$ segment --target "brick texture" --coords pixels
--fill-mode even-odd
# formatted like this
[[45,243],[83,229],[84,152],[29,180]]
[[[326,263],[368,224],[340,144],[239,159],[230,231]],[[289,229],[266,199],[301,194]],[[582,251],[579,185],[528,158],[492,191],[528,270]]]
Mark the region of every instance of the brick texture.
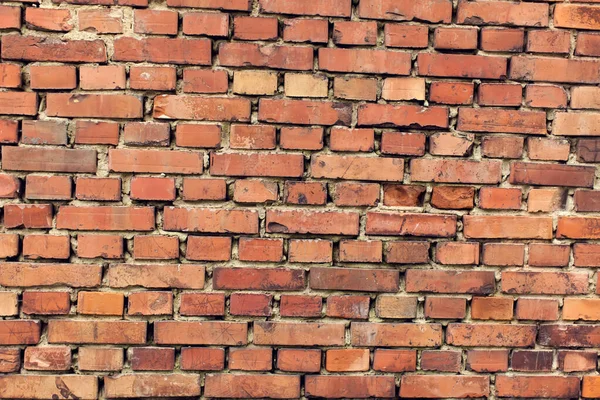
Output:
[[0,398],[23,399],[200,398],[599,398],[600,286],[600,0],[0,0]]

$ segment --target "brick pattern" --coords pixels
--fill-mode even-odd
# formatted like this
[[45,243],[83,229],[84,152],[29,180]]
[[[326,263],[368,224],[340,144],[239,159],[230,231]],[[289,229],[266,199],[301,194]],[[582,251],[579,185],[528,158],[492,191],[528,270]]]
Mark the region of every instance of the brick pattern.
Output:
[[0,399],[194,398],[600,398],[597,351],[600,346],[600,173],[600,3],[596,0],[559,1],[444,0],[18,0],[0,3],[0,209]]

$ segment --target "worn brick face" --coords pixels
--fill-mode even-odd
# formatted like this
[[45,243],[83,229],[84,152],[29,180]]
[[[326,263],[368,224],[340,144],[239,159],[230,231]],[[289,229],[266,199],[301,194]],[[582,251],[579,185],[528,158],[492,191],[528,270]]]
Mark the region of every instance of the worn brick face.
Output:
[[600,172],[600,0],[548,1],[456,0],[21,0],[0,5],[0,397],[17,399],[174,398],[600,398],[596,348],[600,345]]

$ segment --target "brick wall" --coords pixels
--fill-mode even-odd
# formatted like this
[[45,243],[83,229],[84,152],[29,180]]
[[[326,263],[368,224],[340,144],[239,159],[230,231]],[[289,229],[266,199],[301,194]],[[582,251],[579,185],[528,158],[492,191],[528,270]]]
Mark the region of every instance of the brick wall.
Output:
[[598,0],[515,2],[495,0],[151,0],[18,0],[0,3],[0,124],[1,160],[0,185],[0,398],[71,399],[176,397],[197,398],[466,398],[600,398],[597,361],[600,344],[600,287],[597,283],[600,259],[600,117],[600,11]]

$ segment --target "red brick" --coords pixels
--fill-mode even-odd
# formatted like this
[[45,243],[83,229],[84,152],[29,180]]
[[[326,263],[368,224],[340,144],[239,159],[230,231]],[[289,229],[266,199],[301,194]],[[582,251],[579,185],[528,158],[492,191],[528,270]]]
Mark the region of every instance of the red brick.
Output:
[[208,374],[205,379],[205,394],[207,397],[222,398],[259,398],[263,397],[270,398],[296,398],[300,396],[300,377],[296,375],[273,375],[269,374],[261,375],[219,374]]
[[501,79],[507,75],[507,58],[476,55],[445,54],[427,53],[420,53],[417,59],[419,75],[439,77],[446,77],[490,79]]
[[473,50],[477,48],[478,36],[478,32],[476,28],[459,28],[437,27],[434,32],[434,48],[438,49],[455,50]]
[[141,344],[145,343],[146,337],[146,322],[141,322],[98,320],[50,320],[48,326],[48,343],[55,343],[80,344],[84,343],[107,344]]
[[208,294],[198,293],[183,293],[180,298],[180,314],[186,316],[221,316],[225,314],[225,295],[220,293],[212,293]]
[[573,376],[569,377],[557,376],[497,376],[496,381],[496,394],[500,397],[513,397],[517,396],[553,398],[566,398],[579,397],[580,389],[580,378]]
[[501,162],[497,161],[478,161],[462,160],[440,159],[413,159],[411,162],[411,177],[413,181],[454,183],[464,183],[495,184],[500,182],[501,176]]
[[365,126],[387,126],[404,127],[437,128],[448,128],[448,109],[445,107],[431,107],[425,108],[413,105],[372,104],[359,105],[358,114],[358,125]]
[[519,210],[521,207],[521,202],[522,192],[520,188],[500,188],[484,187],[480,189],[479,196],[479,207],[483,209],[492,209],[497,210],[501,209],[510,210]]
[[192,236],[188,236],[186,254],[186,258],[190,260],[213,261],[228,261],[231,257],[231,238],[225,237]]
[[333,234],[338,235],[354,235],[358,234],[358,214],[354,213],[319,211],[287,210],[267,210],[266,223],[267,232],[272,233],[305,233],[329,235]]
[[476,372],[504,372],[508,370],[508,366],[509,350],[468,350],[466,364],[467,369]]
[[386,46],[391,47],[423,48],[428,46],[428,26],[414,25],[394,24],[386,23],[384,29],[384,39]]
[[228,36],[229,30],[229,15],[222,13],[205,13],[191,12],[183,15],[183,26],[182,24],[183,33],[187,35],[202,35],[218,37],[224,37]]
[[214,289],[241,290],[300,290],[305,288],[305,275],[303,270],[280,268],[249,268],[251,267],[237,268],[228,267],[224,268],[218,267],[213,270],[213,285]]
[[225,354],[224,349],[216,348],[199,348],[185,347],[181,349],[181,370],[213,370],[218,371],[224,368]]
[[369,152],[374,150],[374,129],[351,129],[335,127],[331,129],[330,136],[330,148],[334,151],[354,151]]
[[205,274],[205,268],[199,265],[193,264],[111,264],[106,275],[108,280],[108,286],[115,288],[123,288],[131,286],[139,286],[149,288],[168,288],[199,289],[204,288]]
[[28,175],[26,178],[26,184],[25,197],[29,199],[40,200],[67,200],[72,198],[72,182],[70,177],[66,176],[52,176]]
[[369,100],[374,101],[377,97],[378,85],[377,80],[370,78],[340,77],[334,77],[334,94],[336,98],[351,100]]
[[600,35],[592,33],[584,33],[582,32],[578,34],[576,47],[575,50],[575,54],[580,55],[595,56],[599,56],[598,45],[600,42]]
[[22,311],[24,314],[55,315],[68,314],[71,307],[70,296],[68,292],[53,292],[31,291],[24,291],[22,299]]
[[319,51],[319,69],[334,72],[366,73],[377,74],[386,73],[398,75],[409,75],[410,69],[410,58],[408,53],[392,52],[383,50],[349,49],[320,48]]
[[237,210],[235,209],[227,210],[203,208],[188,208],[166,207],[163,214],[163,229],[169,231],[199,232],[214,233],[242,233],[251,234],[258,233],[258,214],[252,210]]
[[119,178],[91,178],[79,177],[76,181],[76,190],[75,195],[77,199],[84,200],[107,201],[119,201],[121,198],[121,182]]
[[4,119],[0,121],[0,143],[18,143],[18,125],[19,125],[18,121],[8,120]]
[[326,351],[326,362],[325,367],[327,371],[334,372],[345,372],[368,371],[370,363],[369,350],[367,349],[331,349]]
[[457,15],[457,22],[461,24],[488,25],[534,26],[539,27],[548,26],[549,12],[549,4],[521,3],[517,3],[513,4],[500,1],[478,2],[463,2],[459,4]]
[[322,101],[267,99],[260,99],[259,106],[258,120],[270,123],[288,123],[303,125],[350,125],[351,122],[352,110],[350,105],[345,103],[335,103]]
[[351,325],[351,342],[353,346],[362,346],[372,347],[376,346],[393,347],[432,347],[439,346],[442,341],[442,330],[440,324],[427,324],[427,325],[408,323],[380,323],[376,324],[368,322],[353,322]]
[[237,179],[234,185],[233,201],[240,203],[263,203],[276,201],[278,198],[278,187],[276,183],[263,180],[245,179]]
[[[97,377],[93,376],[73,375],[66,374],[64,375],[7,375],[0,377],[0,385],[6,388],[4,395],[8,398],[51,398],[60,396],[64,391],[63,386],[68,388],[70,396],[74,396],[82,400],[89,400],[97,398],[98,388]],[[57,387],[56,381],[63,383]]]
[[248,316],[270,316],[272,312],[271,307],[272,295],[260,294],[233,293],[230,297],[229,302],[229,312],[231,315]]
[[479,243],[443,242],[438,242],[436,249],[436,261],[442,264],[465,265],[475,265],[479,264]]
[[600,69],[600,63],[596,60],[574,60],[546,57],[515,56],[511,58],[511,65],[509,78],[516,80],[556,82],[571,82],[579,84],[586,83],[600,83],[600,78],[597,73]]
[[321,350],[317,349],[287,349],[283,348],[278,350],[277,355],[277,369],[288,372],[319,372],[321,364]]
[[138,150],[128,149],[109,149],[109,169],[116,172],[177,173],[183,174],[202,173],[203,167],[203,158],[201,153],[197,153],[169,150],[152,150],[142,149]]
[[342,45],[375,45],[377,41],[377,22],[366,22],[344,21],[337,21],[334,23],[333,38],[334,43]]
[[403,375],[400,384],[400,397],[421,398],[455,397],[459,398],[478,397],[487,397],[490,393],[490,386],[488,377],[484,376],[438,375]]
[[95,67],[89,66],[81,66],[79,72],[81,88],[85,90],[103,90],[125,89],[126,85],[126,73],[125,66],[111,65],[109,66],[99,66]]
[[41,61],[70,62],[97,62],[102,63],[107,61],[107,57],[105,43],[100,40],[63,40],[57,39],[47,40],[42,36],[3,35],[2,40],[2,58],[6,60]]
[[481,145],[481,149],[483,157],[496,158],[521,158],[524,146],[524,138],[520,137],[504,136],[484,136]]
[[36,235],[30,234],[23,237],[23,254],[25,258],[34,259],[44,258],[47,259],[60,259],[64,260],[69,258],[70,254],[70,237],[65,235]]
[[17,6],[12,7],[10,6],[2,6],[0,9],[0,29],[21,29],[21,7]]
[[131,350],[130,362],[132,370],[137,371],[170,371],[174,368],[175,362],[175,353],[173,348],[136,347]]
[[178,26],[178,14],[176,11],[162,10],[136,9],[133,14],[134,18],[133,28],[135,33],[146,34],[169,35],[176,35]]
[[80,347],[78,350],[78,365],[80,370],[85,371],[121,371],[123,364],[123,349],[119,348],[108,348],[86,347]]
[[381,157],[376,158],[372,157],[349,156],[333,155],[314,155],[311,160],[311,175],[315,178],[358,180],[381,181],[402,181],[404,176],[404,162],[400,159]]
[[588,274],[576,272],[527,272],[503,271],[501,279],[502,290],[504,293],[519,294],[580,294],[587,293],[588,289]]
[[423,270],[410,269],[406,271],[406,292],[419,292],[423,291],[437,293],[457,293],[488,294],[493,293],[495,289],[495,279],[493,271],[445,271],[439,270],[435,271],[431,270],[427,271]]
[[130,86],[132,89],[145,90],[151,90],[168,91],[175,90],[177,78],[176,75],[176,69],[172,67],[140,67],[132,66],[129,71],[130,75]]
[[228,76],[226,71],[220,70],[206,70],[185,68],[183,72],[183,91],[187,93],[224,93],[227,91],[228,83]]
[[140,118],[143,113],[141,99],[135,96],[122,94],[89,94],[83,95],[63,93],[49,93],[46,98],[47,104],[46,112],[48,116],[61,117],[81,117],[104,118]]
[[233,42],[231,43],[221,43],[219,47],[218,58],[221,65],[231,67],[249,66],[293,70],[308,70],[312,69],[313,61],[313,53],[311,48],[305,47],[297,47],[281,45],[262,45],[254,43]]
[[297,19],[288,19],[284,20],[283,35],[283,40],[287,42],[300,42],[323,43],[327,43],[329,34],[328,29],[328,20],[307,19],[299,18]]
[[368,319],[370,299],[368,296],[331,296],[327,299],[326,316],[334,318],[357,319]]
[[593,30],[597,30],[600,26],[596,17],[597,17],[600,12],[600,8],[593,5],[561,4],[559,4],[555,9],[554,16],[554,26],[558,27],[584,29]]
[[253,238],[240,237],[238,245],[238,259],[242,261],[269,262],[280,262],[283,256],[283,239],[277,239]]
[[[247,344],[247,322],[201,321],[159,321],[154,324],[154,338],[156,343],[161,345],[170,344],[177,345],[181,344],[216,345],[222,345],[237,346]],[[223,336],[221,332],[223,329],[227,329],[228,334]]]
[[80,258],[100,258],[117,259],[123,257],[123,237],[112,235],[78,235],[78,244],[77,253]]
[[446,339],[446,343],[457,346],[468,346],[472,347],[476,346],[489,347],[530,347],[535,343],[537,328],[535,325],[510,325],[488,324],[483,323],[474,325],[459,323],[452,323],[447,326]]
[[407,264],[411,264],[426,263],[429,258],[429,242],[420,242],[412,241],[410,242],[400,241],[398,242],[388,242],[384,253],[386,261],[390,263]]
[[250,40],[272,40],[277,39],[278,33],[278,21],[276,18],[252,17],[237,16],[234,18],[233,35],[233,39]]
[[557,300],[553,299],[520,298],[517,300],[516,313],[517,319],[524,320],[533,320],[548,321],[557,320],[559,315],[559,305]]
[[221,147],[221,138],[222,134],[220,125],[212,124],[195,124],[179,123],[176,128],[176,145],[182,147],[216,148]]
[[503,215],[505,216],[465,216],[463,219],[464,226],[463,230],[466,238],[491,238],[530,239],[551,239],[553,235],[552,218]]
[[229,352],[229,369],[233,370],[254,371],[270,371],[272,368],[273,357],[271,348],[244,348],[246,349],[231,348]]
[[430,350],[424,350],[421,354],[421,369],[423,370],[445,372],[459,372],[462,365],[462,360],[461,358],[462,352],[458,351]]
[[15,234],[0,234],[0,258],[5,258],[18,256],[19,252],[19,235]]
[[345,327],[343,323],[329,323],[325,324],[304,322],[298,323],[270,322],[264,322],[254,321],[254,344],[259,345],[305,346],[341,346],[345,342],[344,337]]
[[206,39],[172,38],[164,38],[146,37],[139,39],[128,37],[120,37],[114,40],[114,49],[113,60],[118,61],[163,63],[178,64],[189,64],[206,65],[210,64],[211,54],[210,41]]
[[154,207],[121,207],[117,206],[113,207],[93,207],[61,206],[58,212],[56,225],[58,229],[87,230],[130,230],[149,231],[154,229],[155,224]]
[[357,291],[388,292],[398,292],[399,276],[397,271],[380,269],[328,268],[312,267],[310,271],[310,287],[319,290],[334,290]]
[[122,316],[124,307],[124,296],[122,293],[100,292],[85,292],[81,291],[78,293],[77,308],[79,314],[100,315],[107,315]]
[[381,142],[381,151],[385,154],[403,155],[422,156],[425,152],[425,147],[426,137],[424,134],[416,133],[405,133],[383,132]]
[[524,45],[524,29],[509,29],[499,28],[483,27],[481,30],[481,40],[480,47],[482,50],[494,52],[522,52]]
[[471,304],[471,316],[473,319],[492,320],[511,320],[513,316],[513,298],[493,297],[473,297]]
[[170,292],[155,292],[148,291],[142,292],[132,293],[128,295],[128,308],[127,306],[128,315],[141,315],[145,316],[156,315],[171,315],[173,312],[173,294]]
[[305,240],[293,239],[289,241],[289,253],[288,255],[290,262],[309,263],[318,263],[331,262],[332,258],[333,246],[331,241],[323,240]]
[[449,23],[452,17],[452,6],[451,2],[444,0],[428,0],[421,3],[416,3],[407,1],[397,2],[390,0],[366,0],[359,4],[358,13],[360,17],[364,18],[383,19],[403,21],[418,20],[422,20],[434,23],[441,23],[439,22]]
[[44,204],[6,204],[4,207],[4,224],[6,228],[52,228],[53,224],[53,209],[52,205]]
[[81,31],[85,31],[109,34],[123,33],[123,13],[121,10],[109,9],[80,9],[78,12],[79,28]]
[[38,110],[38,102],[36,93],[28,92],[0,92],[0,111],[2,114],[13,115],[26,115],[33,116],[37,114]]
[[133,255],[135,259],[144,260],[156,260],[177,259],[179,256],[179,240],[177,237],[157,235],[149,235],[145,236],[135,236],[133,243]]
[[416,370],[417,354],[415,350],[406,350],[384,349],[375,349],[373,361],[373,369],[377,371],[388,372],[403,372],[414,371]]
[[320,317],[322,308],[322,298],[317,296],[295,295],[282,295],[280,301],[280,315],[284,317]]
[[332,194],[334,203],[338,206],[374,206],[379,203],[380,191],[380,185],[372,183],[363,183],[341,182],[335,185],[334,193]]
[[99,122],[79,120],[75,122],[75,143],[80,144],[102,144],[117,145],[119,140],[119,124],[112,122]]
[[466,308],[467,304],[466,299],[462,298],[440,297],[435,297],[427,296],[425,302],[424,308],[425,312],[425,317],[436,319],[463,319],[466,315]]
[[376,303],[375,309],[377,317],[384,318],[411,319],[416,317],[417,309],[417,297],[385,295],[378,295]]
[[123,132],[123,140],[125,144],[133,146],[168,146],[170,142],[170,129],[167,123],[145,123],[131,122],[125,124]]
[[168,201],[172,201],[176,199],[175,181],[173,178],[141,177],[137,176],[132,178],[130,185],[130,194],[132,199],[137,200]]
[[0,71],[1,75],[0,80],[0,87],[11,88],[17,88],[21,86],[21,67],[16,64],[2,63],[0,66]]
[[199,396],[201,392],[200,381],[199,377],[189,374],[166,374],[161,376],[161,379],[157,379],[155,374],[130,374],[126,375],[120,375],[112,377],[108,376],[104,377],[104,390],[107,396],[113,398],[132,397],[139,396],[141,392],[146,396],[156,397],[173,396],[180,397],[195,396]]

